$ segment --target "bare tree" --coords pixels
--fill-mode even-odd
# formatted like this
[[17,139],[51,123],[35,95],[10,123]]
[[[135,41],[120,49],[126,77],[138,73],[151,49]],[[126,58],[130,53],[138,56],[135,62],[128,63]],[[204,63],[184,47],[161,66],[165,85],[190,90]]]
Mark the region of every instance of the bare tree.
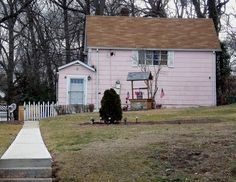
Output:
[[231,11],[226,14],[225,15],[225,19],[224,23],[226,24],[225,26],[224,33],[226,33],[226,38],[229,50],[229,54],[231,55],[231,60],[230,64],[231,70],[235,76],[236,74],[236,27],[235,23],[236,19],[236,9],[235,7],[231,7]]
[[[12,8],[12,11],[7,13],[8,14],[4,14],[4,15],[0,20],[0,24],[10,19],[16,18],[18,15],[25,11],[26,7],[31,4],[34,0],[24,0],[26,1],[22,1],[20,6],[18,7],[19,6],[14,6],[16,7]],[[5,1],[1,0],[0,3],[6,13],[6,6]],[[9,5],[10,4],[14,2],[9,1]]]
[[56,4],[58,7],[62,8],[63,12],[63,20],[64,30],[65,46],[66,62],[67,63],[71,62],[71,51],[70,40],[69,23],[69,17],[68,13],[70,6],[73,2],[73,0],[57,0],[59,1],[53,0],[52,2]]
[[193,6],[194,4],[195,12],[198,18],[204,18],[208,17],[213,19],[214,24],[217,34],[220,32],[221,28],[221,24],[220,20],[222,15],[224,14],[226,9],[226,4],[230,1],[228,0],[202,0],[204,1],[196,0],[192,0]]
[[141,15],[141,11],[142,7],[140,7],[137,3],[140,1],[136,0],[124,0],[123,5],[124,7],[128,8],[130,12],[130,16],[136,17],[134,16],[139,16]]
[[8,104],[9,104],[13,101],[14,89],[14,84],[13,80],[15,65],[15,56],[14,52],[15,48],[15,40],[16,36],[14,31],[17,18],[17,16],[12,16],[15,15],[14,12],[17,12],[16,8],[18,5],[17,1],[9,0],[7,3],[7,5],[5,1],[0,1],[3,10],[2,14],[6,17],[4,21],[3,22],[2,20],[3,24],[1,27],[5,33],[0,36],[1,42],[0,40],[1,45],[0,46],[3,51],[2,59],[0,62],[0,64],[3,68],[4,69],[7,76],[7,90],[6,99]]
[[170,0],[144,0],[145,4],[146,7],[142,10],[146,17],[150,16],[153,17],[157,17],[166,18],[167,16],[166,8],[169,1]]
[[94,0],[95,15],[103,15],[104,14],[105,4],[106,4],[106,0]]
[[[158,82],[161,71],[163,66],[162,65],[162,59],[158,60],[158,64],[157,65],[153,65],[146,62],[145,53],[145,51],[140,51],[139,54],[139,56],[136,56],[132,57],[133,61],[137,64],[141,72],[151,72],[152,76],[152,80],[150,81],[146,81],[144,82],[146,85],[148,89],[148,92],[152,100],[154,108],[156,105],[156,95],[158,91],[159,85],[158,87]],[[161,54],[161,53],[162,52],[158,53]]]
[[176,16],[178,18],[183,18],[184,16],[185,10],[186,12],[187,4],[187,0],[174,0],[175,7],[176,13],[175,17]]

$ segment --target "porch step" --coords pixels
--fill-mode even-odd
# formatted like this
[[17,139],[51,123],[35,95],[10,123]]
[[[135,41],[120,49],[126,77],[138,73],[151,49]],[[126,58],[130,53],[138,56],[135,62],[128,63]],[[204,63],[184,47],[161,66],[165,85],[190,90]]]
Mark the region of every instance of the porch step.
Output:
[[0,179],[3,178],[50,178],[52,175],[52,169],[49,167],[45,168],[39,167],[31,167],[29,168],[4,168],[0,169]]
[[0,178],[0,182],[52,182],[52,179],[50,178]]
[[23,127],[13,142],[7,150],[3,155],[0,160],[0,182],[52,182],[52,160],[51,156],[46,147],[42,139],[41,134],[39,128],[39,123],[35,121],[28,121],[24,123]]

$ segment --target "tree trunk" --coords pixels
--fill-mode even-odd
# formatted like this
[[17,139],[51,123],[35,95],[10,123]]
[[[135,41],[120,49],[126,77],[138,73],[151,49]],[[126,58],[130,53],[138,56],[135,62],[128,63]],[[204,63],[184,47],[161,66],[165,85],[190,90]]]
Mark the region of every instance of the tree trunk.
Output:
[[64,23],[64,33],[65,39],[66,49],[65,54],[66,52],[66,63],[70,63],[71,61],[71,55],[70,40],[69,24],[68,16],[67,1],[68,0],[63,0],[63,7]]
[[37,47],[38,47],[36,42],[36,38],[34,28],[35,27],[34,22],[34,13],[31,6],[28,6],[27,9],[28,27],[29,27],[30,39],[31,48],[30,55],[31,56],[29,61],[30,61],[31,64],[28,65],[29,69],[28,70],[30,74],[30,79],[28,79],[32,81],[36,84],[34,85],[39,85],[40,80],[39,79],[39,57]]
[[105,4],[105,0],[94,0],[95,11],[95,15],[103,15],[104,13]]
[[14,34],[14,26],[16,21],[15,18],[14,18],[7,20],[8,24],[8,29],[9,47],[9,53],[8,57],[7,74],[7,103],[8,105],[12,103],[10,102],[13,102],[14,94],[14,85],[13,81],[14,69],[15,65],[14,64],[14,41],[15,43]]
[[192,0],[193,6],[194,4],[195,11],[197,15],[198,18],[205,18],[205,16],[201,11],[200,5],[200,1],[198,0]]
[[209,12],[209,18],[212,18],[214,23],[215,29],[217,33],[218,36],[219,32],[219,17],[218,12],[217,14],[216,4],[215,0],[208,0],[207,3],[208,8]]

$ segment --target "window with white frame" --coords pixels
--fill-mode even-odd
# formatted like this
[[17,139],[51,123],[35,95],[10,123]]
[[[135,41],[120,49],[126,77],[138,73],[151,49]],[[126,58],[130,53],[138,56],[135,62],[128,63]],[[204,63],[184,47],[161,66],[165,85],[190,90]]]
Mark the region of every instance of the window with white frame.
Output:
[[153,65],[167,65],[168,59],[168,51],[160,50],[139,50],[138,53],[138,64]]

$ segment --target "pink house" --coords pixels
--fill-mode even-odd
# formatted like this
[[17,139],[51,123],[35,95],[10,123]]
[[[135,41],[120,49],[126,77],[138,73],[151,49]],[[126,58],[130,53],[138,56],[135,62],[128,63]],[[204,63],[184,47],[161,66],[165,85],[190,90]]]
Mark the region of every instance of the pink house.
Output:
[[[128,72],[140,72],[143,65],[147,65],[147,69],[153,73],[159,66],[161,69],[158,80],[158,92],[155,99],[157,103],[161,104],[165,107],[181,107],[204,106],[212,106],[216,105],[216,83],[215,52],[220,50],[219,42],[211,19],[170,19],[116,16],[111,17],[101,16],[86,16],[86,44],[87,64],[77,60],[60,67],[58,73],[59,77],[58,86],[58,102],[60,105],[71,104],[94,104],[97,110],[100,106],[100,101],[105,90],[110,88],[114,88],[120,96],[122,104],[126,104],[126,100],[131,94],[131,83],[127,79]],[[145,85],[143,81],[135,83],[135,88],[141,88]],[[143,90],[143,97],[147,97],[147,93]]]

